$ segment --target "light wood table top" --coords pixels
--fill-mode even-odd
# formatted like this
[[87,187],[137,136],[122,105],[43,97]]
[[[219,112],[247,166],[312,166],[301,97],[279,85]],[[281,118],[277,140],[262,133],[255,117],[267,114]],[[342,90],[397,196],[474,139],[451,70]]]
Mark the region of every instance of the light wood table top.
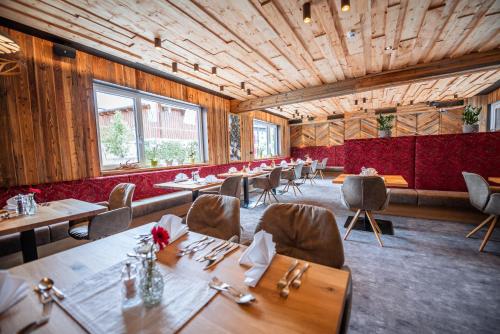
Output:
[[489,177],[488,180],[489,181],[493,183],[500,184],[500,177]]
[[[260,333],[264,332],[285,333],[337,333],[340,325],[349,276],[348,272],[312,263],[302,280],[302,286],[298,289],[291,288],[288,299],[281,298],[275,286],[293,259],[285,256],[277,255],[256,287],[249,290],[258,299],[250,305],[240,306],[222,294],[217,295],[181,329],[181,333]],[[125,259],[126,253],[131,251],[135,245],[134,235],[146,232],[151,229],[152,223],[122,233],[77,247],[9,270],[13,274],[27,279],[29,284],[33,284],[44,276],[51,277],[57,286],[63,289],[68,288],[80,281]],[[175,255],[177,247],[198,239],[201,235],[190,232],[158,254],[159,262],[177,273],[187,276],[194,276],[208,280],[214,276],[239,288],[244,288],[243,281],[246,268],[238,264],[238,260],[245,246],[232,253],[212,270],[203,271],[204,264],[186,256],[180,258]],[[14,333],[28,323],[38,318],[42,308],[34,292],[30,292],[27,297],[0,317],[0,329],[2,333]],[[82,333],[83,329],[59,307],[54,304],[50,322],[40,329],[39,333]]]
[[49,202],[47,206],[38,205],[36,214],[30,216],[24,215],[6,219],[0,219],[0,236],[10,234],[16,232],[21,232],[31,230],[38,227],[45,226],[70,220],[76,220],[91,217],[103,212],[108,211],[106,207],[99,205],[74,199],[67,199],[57,201]]
[[[385,185],[388,187],[403,188],[408,188],[408,184],[404,177],[400,175],[377,175],[384,178]],[[354,174],[341,174],[331,181],[336,184],[343,184],[344,181],[346,177],[347,176],[356,175]]]
[[220,186],[224,180],[219,180],[216,182],[212,182],[206,183],[203,181],[197,183],[190,179],[185,181],[175,182],[174,181],[157,184],[154,185],[155,188],[168,189],[174,189],[189,190],[193,191],[200,190],[217,186]]
[[237,171],[239,172],[231,173],[224,173],[218,174],[218,177],[225,178],[233,176],[241,176],[244,178],[251,178],[264,175],[269,173],[268,171],[254,172],[245,172]]

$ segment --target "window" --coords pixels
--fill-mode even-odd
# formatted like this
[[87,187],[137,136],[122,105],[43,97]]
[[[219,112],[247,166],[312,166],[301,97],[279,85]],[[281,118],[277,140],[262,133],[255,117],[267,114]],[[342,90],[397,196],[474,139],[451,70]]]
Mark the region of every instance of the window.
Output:
[[278,136],[279,130],[276,124],[267,123],[262,121],[254,120],[253,126],[254,144],[254,158],[263,158],[277,156],[279,153],[279,145]]
[[102,169],[111,169],[125,163],[138,163],[142,166],[170,166],[191,164],[204,161],[204,144],[201,108],[198,106],[142,92],[99,83],[95,83],[94,88],[100,148],[101,165]]
[[489,128],[488,126],[489,131],[499,131],[500,129],[500,101],[496,101],[496,102],[490,105],[489,120]]

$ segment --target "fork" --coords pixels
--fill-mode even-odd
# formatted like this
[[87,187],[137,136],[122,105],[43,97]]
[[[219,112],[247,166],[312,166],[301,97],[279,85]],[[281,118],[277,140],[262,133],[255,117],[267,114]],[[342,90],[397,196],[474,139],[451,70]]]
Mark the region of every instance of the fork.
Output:
[[218,253],[220,251],[228,246],[229,242],[227,241],[220,241],[214,248],[204,255],[201,255],[195,258],[195,260],[201,262],[206,260],[207,258],[208,257]]
[[49,298],[45,300],[41,300],[43,306],[42,315],[39,319],[30,323],[21,329],[16,333],[21,334],[25,334],[30,333],[44,325],[49,322],[53,302],[52,297],[49,297]]

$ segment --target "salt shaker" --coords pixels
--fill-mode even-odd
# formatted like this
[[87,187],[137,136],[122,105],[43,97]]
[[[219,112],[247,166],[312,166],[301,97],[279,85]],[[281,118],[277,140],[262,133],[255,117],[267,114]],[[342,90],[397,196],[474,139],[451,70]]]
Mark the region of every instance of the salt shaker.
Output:
[[138,276],[136,267],[129,262],[125,262],[125,266],[122,270],[122,308],[125,309],[131,308],[138,305],[142,302],[138,288]]
[[19,214],[25,214],[25,200],[23,195],[19,194],[15,197],[16,201],[16,213]]

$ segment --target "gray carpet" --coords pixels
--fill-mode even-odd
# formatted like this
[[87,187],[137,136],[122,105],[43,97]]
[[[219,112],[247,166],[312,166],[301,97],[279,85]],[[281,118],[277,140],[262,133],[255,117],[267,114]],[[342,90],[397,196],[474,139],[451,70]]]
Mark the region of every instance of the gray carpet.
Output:
[[[479,253],[478,249],[485,231],[480,232],[473,238],[467,240],[464,236],[475,226],[468,224],[378,215],[377,218],[390,219],[394,224],[395,236],[383,235],[384,248],[379,247],[372,232],[353,231],[348,241],[344,241],[346,264],[351,268],[353,277],[353,302],[349,332],[357,333],[500,333],[500,231],[496,230],[485,249],[486,253]],[[297,202],[322,206],[331,209],[334,213],[342,236],[345,231],[343,225],[349,212],[340,203],[340,187],[325,179],[313,187],[308,184],[300,186],[305,195],[296,197],[291,192],[278,196],[281,202]],[[242,209],[241,222],[244,229],[243,241],[251,239],[257,222],[266,206],[259,206],[251,209]],[[254,201],[257,194],[251,194]]]

